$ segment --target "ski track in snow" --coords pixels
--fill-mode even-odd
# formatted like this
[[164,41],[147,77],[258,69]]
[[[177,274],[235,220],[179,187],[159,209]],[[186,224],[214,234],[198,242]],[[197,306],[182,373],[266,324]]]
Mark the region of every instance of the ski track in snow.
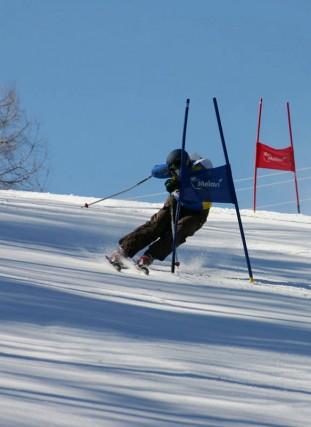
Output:
[[121,236],[148,219],[160,205],[133,201],[110,200],[87,209],[80,207],[94,199],[72,196],[0,190],[1,233],[0,246],[0,308],[1,326],[0,427],[92,427],[181,427],[190,426],[219,427],[305,427],[310,425],[311,407],[311,287],[310,272],[311,250],[311,217],[303,215],[289,215],[264,211],[255,213],[245,210],[241,211],[255,282],[250,284],[235,210],[213,207],[205,226],[177,251],[182,265],[173,276],[170,272],[170,260],[155,262],[148,277],[133,269],[118,273],[106,262],[104,254],[111,252]]

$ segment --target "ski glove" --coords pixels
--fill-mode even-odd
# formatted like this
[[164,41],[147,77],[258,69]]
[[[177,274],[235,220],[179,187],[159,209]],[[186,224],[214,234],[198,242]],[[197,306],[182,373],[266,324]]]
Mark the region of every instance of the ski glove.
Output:
[[176,190],[179,189],[179,184],[178,180],[174,177],[165,181],[165,185],[166,189],[169,193],[171,193]]

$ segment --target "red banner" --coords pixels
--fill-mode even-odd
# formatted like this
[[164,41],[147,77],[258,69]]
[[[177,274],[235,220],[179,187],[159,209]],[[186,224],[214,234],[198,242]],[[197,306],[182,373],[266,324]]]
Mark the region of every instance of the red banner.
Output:
[[282,149],[276,149],[261,143],[257,141],[256,148],[256,168],[261,168],[282,170],[287,171],[295,171],[295,165],[292,146]]

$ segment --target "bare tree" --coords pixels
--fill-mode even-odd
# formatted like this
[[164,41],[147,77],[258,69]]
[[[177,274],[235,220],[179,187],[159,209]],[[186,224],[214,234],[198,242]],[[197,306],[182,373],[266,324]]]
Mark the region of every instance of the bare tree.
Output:
[[15,189],[38,190],[42,191],[48,174],[47,167],[47,151],[45,141],[39,137],[39,125],[34,121],[29,121],[25,113],[20,107],[19,101],[17,97],[15,89],[9,88],[0,90],[0,188],[5,189]]

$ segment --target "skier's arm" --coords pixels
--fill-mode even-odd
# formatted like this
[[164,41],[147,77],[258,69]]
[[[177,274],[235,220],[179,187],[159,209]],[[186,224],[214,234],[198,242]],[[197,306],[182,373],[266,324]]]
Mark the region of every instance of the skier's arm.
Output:
[[155,165],[152,170],[152,176],[158,178],[163,179],[167,179],[164,184],[166,189],[170,194],[179,188],[178,176],[174,175],[172,177],[172,173],[169,170],[166,164],[162,164],[160,165]]
[[152,169],[151,173],[153,177],[163,179],[171,177],[171,174],[166,164],[161,164],[159,165],[155,165]]

